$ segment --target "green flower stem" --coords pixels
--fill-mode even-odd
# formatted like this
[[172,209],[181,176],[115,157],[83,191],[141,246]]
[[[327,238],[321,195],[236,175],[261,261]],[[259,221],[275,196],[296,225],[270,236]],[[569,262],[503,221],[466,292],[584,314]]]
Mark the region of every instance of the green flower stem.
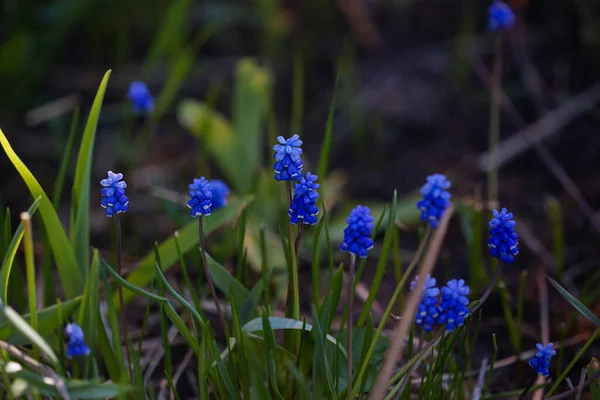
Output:
[[208,284],[211,295],[215,304],[218,315],[223,328],[223,331],[226,335],[227,329],[227,325],[218,300],[212,279],[210,275],[208,267],[203,229],[203,216],[199,216],[199,227],[200,249],[201,256],[205,275],[206,280]]
[[[290,317],[296,320],[300,320],[300,310],[299,306],[300,302],[299,297],[299,291],[298,272],[296,252],[294,240],[294,233],[293,224],[290,223],[289,230],[289,242],[291,258],[291,274],[288,291],[288,305],[287,309],[291,311]],[[288,199],[288,203],[291,207],[292,197],[291,183],[286,180],[286,186]],[[294,340],[293,348],[296,349],[298,340]],[[289,294],[291,291],[291,298]],[[298,336],[299,335],[294,334],[294,336]]]
[[353,396],[352,385],[352,333],[353,311],[354,285],[356,256],[352,254],[350,255],[349,276],[349,280],[347,286],[348,308],[347,331],[347,355],[348,353],[347,362],[347,388],[348,400],[352,400]]
[[[133,383],[133,375],[132,371],[133,365],[132,363],[129,345],[129,338],[127,324],[127,320],[122,286],[118,284],[119,305],[121,317],[121,323],[123,332],[125,349],[128,366],[127,364],[128,376]],[[119,215],[117,212],[115,218],[117,237],[117,272],[119,276],[122,276],[122,270],[121,266],[122,256],[122,233]]]
[[[27,212],[23,212],[20,216],[24,229],[24,246],[26,270],[26,277],[27,281],[30,318],[30,324],[34,331],[38,330],[37,306],[36,295],[36,288],[35,267],[32,232],[31,215]],[[33,352],[35,361],[39,361],[39,349],[33,344]]]

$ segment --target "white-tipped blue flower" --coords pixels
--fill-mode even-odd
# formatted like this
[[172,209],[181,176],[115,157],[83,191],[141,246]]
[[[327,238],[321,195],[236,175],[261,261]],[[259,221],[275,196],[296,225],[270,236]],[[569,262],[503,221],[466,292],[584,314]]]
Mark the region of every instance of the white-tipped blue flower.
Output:
[[209,183],[203,176],[199,179],[194,179],[192,184],[189,185],[190,192],[189,190],[190,199],[187,204],[191,210],[189,214],[193,217],[209,216],[211,214],[212,202],[212,194]]

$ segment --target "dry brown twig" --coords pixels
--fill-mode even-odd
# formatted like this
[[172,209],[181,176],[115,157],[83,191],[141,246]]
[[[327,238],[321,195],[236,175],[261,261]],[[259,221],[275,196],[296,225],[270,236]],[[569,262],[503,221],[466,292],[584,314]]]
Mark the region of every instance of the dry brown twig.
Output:
[[433,270],[441,249],[442,244],[446,234],[450,220],[453,214],[454,208],[451,206],[444,214],[439,225],[435,230],[423,260],[417,274],[424,278],[418,280],[415,290],[409,294],[402,313],[403,318],[399,321],[393,337],[386,353],[382,367],[375,382],[371,398],[375,400],[382,399],[388,388],[388,383],[397,360],[401,357],[405,344],[405,340],[408,335],[411,326],[427,280],[425,277],[431,274]]

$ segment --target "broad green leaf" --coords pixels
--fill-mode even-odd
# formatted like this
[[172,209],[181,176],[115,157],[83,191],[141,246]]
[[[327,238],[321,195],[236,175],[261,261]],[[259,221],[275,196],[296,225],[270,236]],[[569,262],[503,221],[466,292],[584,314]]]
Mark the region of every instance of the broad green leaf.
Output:
[[[48,343],[43,338],[38,331],[35,331],[28,322],[13,309],[2,302],[0,302],[0,311],[6,318],[19,332],[25,336],[36,346],[56,365],[58,365],[59,361],[56,355]],[[8,343],[15,344],[13,343],[7,340]]]
[[67,298],[73,298],[82,293],[85,283],[72,248],[61,222],[48,197],[33,175],[14,151],[0,128],[0,143],[8,157],[17,170],[28,187],[32,196],[35,198],[41,197],[39,208],[57,266],[59,275]]
[[[10,274],[15,256],[23,236],[23,222],[21,222],[18,227],[6,251],[4,259],[0,268],[0,301],[7,303],[8,289]],[[28,211],[32,217],[37,210],[42,198],[38,197],[31,205]]]
[[549,281],[568,302],[580,313],[598,327],[600,328],[600,319],[590,310],[582,303],[573,296],[557,282],[548,276],[546,277]]
[[[46,337],[58,329],[62,329],[64,322],[68,320],[73,311],[80,305],[82,297],[80,296],[62,303],[53,305],[37,312],[38,326],[38,331],[39,335]],[[9,321],[0,325],[0,339],[14,345],[23,345],[31,343],[31,338],[24,334]],[[28,313],[20,318],[29,325],[30,317]],[[59,306],[61,310],[59,313]],[[61,316],[62,320],[58,317]]]
[[75,213],[71,217],[74,222],[74,228],[71,233],[71,240],[74,252],[81,272],[81,276],[85,279],[89,266],[89,255],[90,251],[89,238],[90,191],[91,177],[91,169],[95,137],[97,125],[106,89],[111,72],[109,69],[105,74],[101,82],[93,103],[85,128],[78,156],[75,173],[72,196]]
[[[313,327],[311,324],[305,323],[302,321],[279,317],[269,317],[269,322],[272,330],[299,330],[312,331]],[[245,332],[250,333],[263,331],[263,321],[261,316],[252,320],[245,324],[242,328]],[[347,359],[347,353],[343,345],[332,336],[327,334],[326,339],[339,349],[339,350]]]
[[232,293],[235,299],[237,304],[243,304],[250,294],[247,289],[232,275],[220,264],[213,259],[209,254],[206,254],[207,258],[209,272],[216,287],[220,289],[224,294]]
[[[252,197],[244,197],[233,201],[226,206],[213,212],[210,217],[206,217],[204,223],[204,234],[208,235],[215,230],[233,221],[240,214],[242,209],[248,205]],[[141,261],[138,267],[128,276],[127,281],[133,285],[139,287],[143,287],[155,278],[155,261],[154,252],[152,251],[145,257]],[[198,223],[196,219],[193,220],[179,231],[179,241],[182,253],[185,254],[193,249],[197,249],[199,244]],[[177,248],[175,243],[175,239],[172,235],[158,246],[164,272],[179,259]],[[133,293],[125,292],[124,295],[125,302],[128,302],[133,297]]]

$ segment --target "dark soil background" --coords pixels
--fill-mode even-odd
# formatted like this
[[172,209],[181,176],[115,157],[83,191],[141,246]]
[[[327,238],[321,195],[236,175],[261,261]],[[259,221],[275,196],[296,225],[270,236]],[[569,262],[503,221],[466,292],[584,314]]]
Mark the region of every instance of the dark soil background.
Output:
[[[317,165],[324,129],[338,73],[339,77],[330,168],[344,171],[350,178],[343,191],[348,199],[388,201],[393,189],[405,194],[422,184],[425,175],[448,171],[453,183],[453,197],[470,197],[485,193],[485,175],[477,160],[487,149],[490,92],[485,80],[492,63],[493,37],[485,31],[488,2],[469,0],[429,1],[393,0],[195,1],[181,23],[181,42],[188,43],[207,25],[226,20],[230,24],[195,53],[195,64],[151,140],[142,148],[119,148],[117,135],[130,135],[142,122],[127,117],[125,96],[129,82],[140,78],[147,55],[171,1],[109,1],[6,1],[0,2],[0,125],[15,149],[46,189],[52,188],[64,150],[73,108],[80,106],[85,116],[105,69],[113,69],[98,130],[93,176],[101,177],[107,169],[123,166],[125,174],[162,173],[174,188],[182,186],[197,167],[196,157],[203,152],[176,119],[176,107],[184,97],[204,99],[215,81],[220,86],[215,108],[229,116],[234,63],[247,55],[270,67],[274,73],[273,110],[281,135],[289,136],[293,110],[295,59],[303,69],[303,112],[298,131],[304,141],[306,162]],[[530,235],[522,236],[522,257],[506,271],[506,284],[515,296],[517,279],[522,270],[528,270],[527,305],[525,309],[525,349],[539,340],[539,304],[536,274],[555,273],[551,227],[544,204],[549,196],[557,199],[562,208],[567,253],[566,282],[574,291],[592,277],[600,262],[598,255],[600,223],[600,108],[600,86],[600,6],[591,0],[514,0],[510,3],[518,15],[518,23],[503,41],[503,89],[514,108],[502,110],[502,141],[522,133],[533,135],[552,133],[537,146],[531,145],[500,168],[500,204],[512,210]],[[132,192],[131,199],[139,205],[127,225],[127,253],[133,257],[145,254],[155,240],[166,237],[178,225],[171,218],[154,215],[157,207],[146,192]],[[15,211],[27,208],[31,199],[19,176],[5,157],[0,157],[0,204]],[[495,295],[484,308],[481,353],[490,354],[490,333],[496,333],[500,347],[499,359],[513,354],[503,327],[501,303]],[[550,287],[550,337],[558,341],[561,324],[572,310]],[[452,246],[463,246],[459,223],[452,225],[446,246],[456,270],[465,270],[466,253]],[[98,208],[92,218],[92,240],[95,245],[109,247],[108,223]],[[43,119],[33,123],[31,111],[66,96],[72,104],[57,116],[41,113]],[[165,58],[146,80],[155,94],[164,86],[172,64]],[[519,372],[506,371],[496,377],[500,389]],[[592,331],[583,320],[567,337]],[[384,302],[394,288],[388,283],[378,298]],[[135,168],[126,162],[134,153],[140,159]],[[567,359],[575,354],[577,346],[566,351]],[[67,189],[73,176],[67,175]]]

